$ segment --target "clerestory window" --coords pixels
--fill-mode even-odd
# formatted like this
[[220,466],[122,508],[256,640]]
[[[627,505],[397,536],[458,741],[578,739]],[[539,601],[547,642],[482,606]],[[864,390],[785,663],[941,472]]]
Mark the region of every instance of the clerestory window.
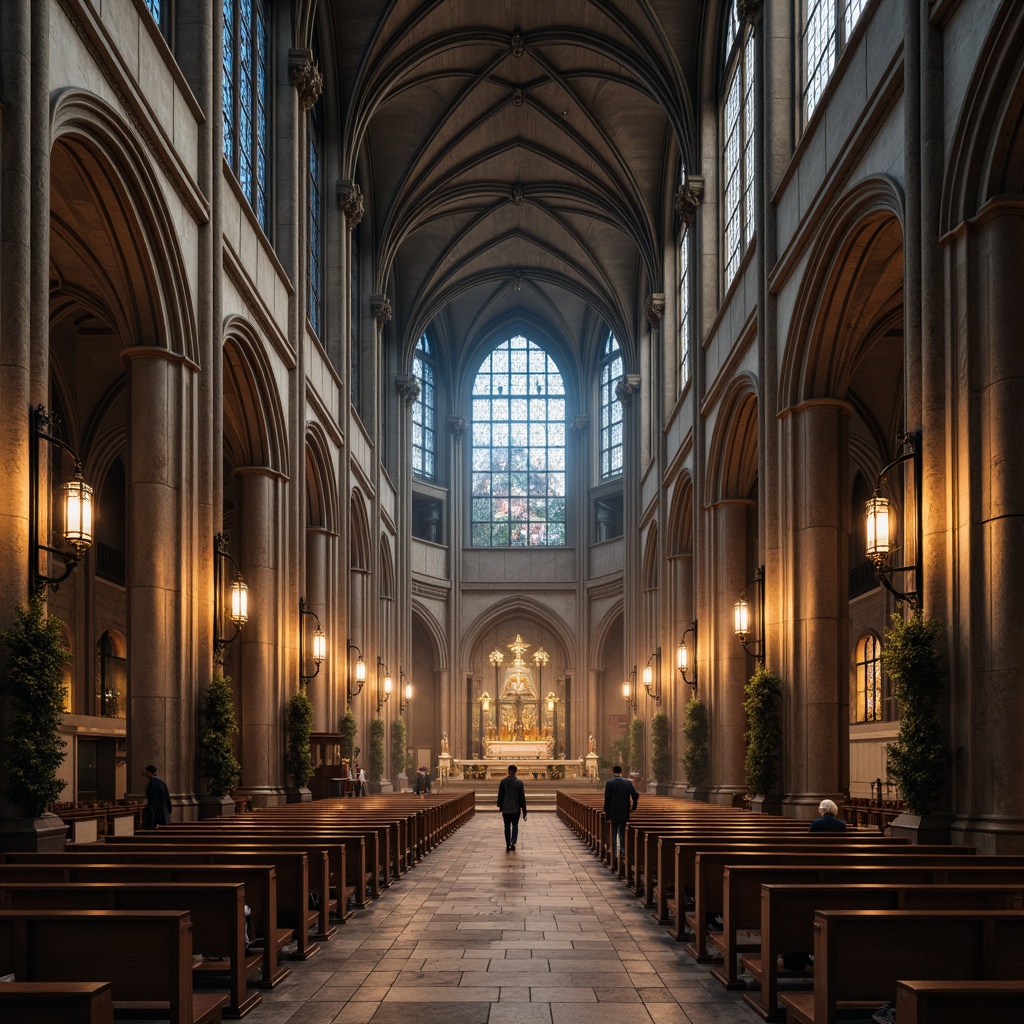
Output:
[[[322,336],[323,308],[324,304],[323,283],[323,168],[324,134],[322,100],[318,100],[310,107],[308,130],[308,286],[308,316],[311,327],[318,336]],[[314,55],[318,49],[314,46]]]
[[754,47],[747,27],[738,12],[736,0],[731,1],[726,37],[722,119],[723,198],[725,282],[727,286],[732,282],[753,236],[754,114]]
[[803,42],[804,46],[805,66],[804,109],[807,119],[813,113],[836,66],[838,54],[846,44],[866,5],[867,0],[807,0]]
[[498,345],[481,363],[472,387],[471,539],[473,546],[520,547],[565,545],[566,538],[566,403],[564,381],[555,363],[539,345],[518,335]]
[[599,398],[600,402],[600,476],[602,481],[621,474],[623,469],[623,410],[616,393],[616,387],[623,376],[623,364],[619,345],[614,334],[609,332],[604,349],[600,370]]
[[859,638],[856,644],[854,697],[851,718],[856,723],[879,721],[883,719],[882,673],[881,664],[881,644],[874,634],[865,634]]
[[420,338],[414,355],[412,373],[419,385],[419,394],[412,407],[412,462],[414,475],[431,482],[436,478],[435,457],[435,392],[433,356],[428,338],[425,332]]

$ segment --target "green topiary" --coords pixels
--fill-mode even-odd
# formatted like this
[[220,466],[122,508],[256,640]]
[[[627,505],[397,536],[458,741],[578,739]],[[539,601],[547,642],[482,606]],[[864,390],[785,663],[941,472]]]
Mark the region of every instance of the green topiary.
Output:
[[304,689],[300,689],[290,699],[287,712],[287,748],[285,762],[285,769],[292,778],[294,785],[300,788],[306,786],[313,774],[310,745],[313,717],[313,706]]
[[630,741],[628,735],[613,742],[613,747],[616,758],[615,763],[619,764],[623,771],[623,774],[628,775],[631,769],[630,760]]
[[391,731],[391,767],[392,779],[397,782],[398,776],[405,770],[406,752],[406,729],[404,721],[400,718],[392,722]]
[[200,768],[202,777],[206,780],[211,795],[220,797],[228,795],[238,783],[241,775],[240,766],[234,754],[231,739],[238,731],[233,708],[233,697],[229,678],[216,671],[206,691],[201,714],[203,726],[200,754]]
[[368,781],[375,784],[379,784],[382,778],[385,758],[385,728],[383,720],[378,717],[371,722],[370,745],[368,761]]
[[651,768],[653,777],[657,783],[667,783],[671,781],[670,725],[668,717],[664,712],[659,712],[651,719]]
[[631,720],[629,732],[629,773],[635,772],[642,775],[644,764],[644,728],[643,723],[639,718]]
[[341,756],[349,759],[351,765],[358,754],[358,750],[355,746],[355,739],[358,732],[358,722],[350,707],[348,708],[340,724],[340,732],[343,738]]
[[685,708],[683,732],[688,744],[681,761],[688,785],[695,789],[702,788],[708,784],[710,775],[709,736],[709,721],[707,707],[698,695],[694,694]]
[[774,793],[778,778],[778,759],[782,738],[781,702],[782,698],[781,681],[760,663],[745,687],[744,709],[748,719],[748,729],[745,735],[747,744],[745,762],[746,784],[750,795],[768,795]]
[[60,739],[57,731],[62,719],[64,691],[63,669],[73,656],[65,646],[59,620],[44,615],[44,599],[42,593],[30,597],[28,609],[16,608],[17,621],[0,634],[0,640],[10,651],[0,679],[0,694],[9,698],[12,715],[8,720],[0,766],[7,782],[5,797],[28,818],[39,818],[59,796],[65,784],[56,774],[63,762],[66,742]]
[[908,619],[894,613],[891,627],[886,631],[881,658],[882,667],[893,683],[895,700],[900,713],[900,728],[896,742],[887,746],[887,769],[890,779],[896,783],[906,808],[913,814],[924,815],[931,813],[942,797],[949,757],[948,749],[936,716],[942,692],[942,678],[935,646],[942,633],[940,621],[916,615]]

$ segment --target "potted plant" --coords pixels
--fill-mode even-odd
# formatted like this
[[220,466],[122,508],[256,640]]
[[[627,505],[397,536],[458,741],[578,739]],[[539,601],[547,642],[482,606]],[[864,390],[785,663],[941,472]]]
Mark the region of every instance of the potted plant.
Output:
[[0,640],[9,652],[0,677],[0,694],[7,701],[6,733],[0,757],[0,776],[4,783],[4,796],[10,804],[24,815],[24,820],[11,823],[0,837],[2,849],[25,851],[63,850],[67,826],[47,809],[60,795],[66,782],[56,775],[63,762],[66,742],[59,738],[58,728],[62,720],[64,689],[64,667],[73,657],[65,646],[59,620],[45,616],[43,594],[35,594],[29,601],[28,608],[16,608],[16,622],[0,633]]
[[613,749],[615,753],[615,763],[619,764],[623,771],[624,775],[629,776],[630,772],[630,742],[628,735],[613,742]]
[[685,708],[683,732],[687,742],[685,753],[681,760],[688,786],[693,790],[693,799],[708,800],[708,784],[710,780],[709,721],[707,707],[695,692]]
[[629,731],[629,776],[639,788],[644,762],[644,724],[639,718],[631,720]]
[[313,707],[304,689],[300,688],[291,698],[288,705],[286,726],[287,732],[287,748],[285,762],[285,769],[292,779],[293,787],[288,790],[288,802],[305,802],[313,799],[307,785],[313,774],[313,770],[310,745],[313,717]]
[[368,787],[370,791],[378,793],[382,791],[382,780],[385,758],[385,726],[383,720],[378,717],[371,722],[370,741],[368,760]]
[[752,809],[764,813],[781,813],[781,798],[777,791],[778,775],[778,760],[782,737],[782,722],[781,709],[782,693],[780,680],[761,663],[745,685],[744,710],[747,714],[748,726],[745,737],[747,743],[745,761],[746,781]]
[[400,718],[392,722],[391,731],[391,773],[393,781],[393,787],[396,792],[405,792],[408,788],[408,777],[405,773],[406,747],[406,727],[404,721]]
[[654,793],[667,796],[671,779],[671,752],[670,747],[671,741],[669,720],[667,714],[659,712],[651,719],[651,769],[655,782]]
[[949,758],[948,748],[937,720],[937,713],[942,693],[942,676],[936,646],[942,634],[941,622],[916,614],[908,619],[894,613],[892,624],[885,634],[881,659],[882,667],[892,681],[895,701],[900,713],[900,727],[896,742],[887,746],[886,763],[889,777],[896,783],[907,812],[896,818],[890,825],[890,832],[918,842],[949,842],[949,819],[935,813],[943,802]]
[[241,778],[240,766],[233,752],[232,738],[238,730],[233,707],[233,697],[229,678],[218,671],[213,676],[204,696],[201,712],[202,730],[200,749],[200,772],[207,785],[209,793],[199,798],[199,815],[201,819],[234,814],[234,802],[230,794]]

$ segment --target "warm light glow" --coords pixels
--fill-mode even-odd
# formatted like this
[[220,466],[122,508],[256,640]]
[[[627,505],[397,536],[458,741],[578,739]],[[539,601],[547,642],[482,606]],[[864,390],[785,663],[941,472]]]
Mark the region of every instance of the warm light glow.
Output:
[[64,538],[79,554],[91,545],[93,538],[93,522],[92,487],[84,482],[80,473],[74,479],[61,485],[64,492]]
[[495,648],[488,656],[490,664],[496,668],[503,664],[504,656],[503,654],[499,649]]
[[326,654],[326,637],[323,630],[318,629],[313,632],[312,656],[315,663],[319,666],[325,658]]
[[383,691],[385,695],[390,695],[392,691],[392,678],[388,673],[384,678]]
[[653,680],[653,668],[648,664],[643,671],[643,682],[646,689],[650,690]]
[[361,684],[365,682],[366,678],[366,665],[361,656],[357,660],[355,667],[355,678],[357,682]]
[[411,701],[413,694],[413,689],[411,681],[407,680],[405,686],[404,698],[406,702]]
[[547,708],[548,712],[553,712],[555,707],[554,699],[548,698],[547,701]]
[[746,636],[749,632],[749,605],[745,598],[741,598],[734,604],[734,631],[739,636]]
[[484,712],[489,712],[491,708],[491,700],[488,694],[485,692],[481,698],[481,707]]
[[876,495],[867,501],[865,506],[866,526],[866,545],[867,557],[874,562],[883,562],[891,551],[890,503],[887,498]]
[[688,659],[688,649],[686,643],[680,643],[677,649],[677,669],[681,672],[686,672],[689,666]]
[[537,666],[541,668],[547,665],[550,659],[549,654],[542,648],[538,648],[538,650],[534,653],[533,658]]
[[231,620],[239,629],[246,622],[248,617],[247,612],[248,586],[239,575],[231,584],[230,596]]
[[631,685],[629,680],[623,681],[623,696],[625,700],[630,700],[631,696]]

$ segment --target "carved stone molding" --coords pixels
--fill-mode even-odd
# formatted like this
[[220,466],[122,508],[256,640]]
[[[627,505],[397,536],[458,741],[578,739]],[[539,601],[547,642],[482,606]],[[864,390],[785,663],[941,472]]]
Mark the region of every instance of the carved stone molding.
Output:
[[664,293],[652,293],[645,302],[644,315],[651,329],[655,329],[659,326],[665,310],[665,297]]
[[756,27],[761,18],[763,6],[763,0],[737,0],[736,6],[739,17],[752,27]]
[[513,285],[516,292],[522,292],[524,277],[522,269],[517,269],[513,275]]
[[300,102],[305,110],[309,110],[321,95],[323,87],[323,79],[311,50],[298,48],[289,49],[289,80],[296,89]]
[[383,329],[390,321],[392,317],[392,309],[390,300],[386,295],[378,294],[374,294],[370,296],[371,308],[371,312],[379,328]]
[[410,374],[397,374],[395,378],[396,390],[401,397],[404,404],[407,406],[413,405],[418,398],[421,390],[419,382],[416,377]]
[[589,417],[585,414],[577,414],[572,419],[570,425],[570,431],[576,435],[580,435],[585,432],[589,425]]
[[515,184],[511,190],[511,198],[514,205],[518,206],[523,203],[525,196],[525,192],[524,187],[520,184]]
[[639,393],[640,387],[640,376],[637,374],[629,374],[620,379],[615,388],[616,395],[620,403],[623,407],[627,407],[631,404],[633,397]]
[[525,41],[523,36],[519,33],[515,33],[511,38],[511,51],[514,57],[520,58],[524,55],[525,49]]
[[454,441],[459,442],[462,440],[466,433],[468,426],[466,419],[460,416],[454,415],[449,415],[448,420],[449,430]]
[[513,91],[511,99],[512,105],[518,107],[524,105],[525,97],[524,90],[520,87],[516,87]]
[[348,229],[352,231],[361,221],[364,214],[364,199],[359,185],[352,180],[343,180],[338,182],[337,189],[337,194],[345,215]]
[[704,177],[688,176],[685,181],[676,192],[674,203],[676,212],[685,227],[689,228],[695,221],[697,210],[703,198],[704,184]]

